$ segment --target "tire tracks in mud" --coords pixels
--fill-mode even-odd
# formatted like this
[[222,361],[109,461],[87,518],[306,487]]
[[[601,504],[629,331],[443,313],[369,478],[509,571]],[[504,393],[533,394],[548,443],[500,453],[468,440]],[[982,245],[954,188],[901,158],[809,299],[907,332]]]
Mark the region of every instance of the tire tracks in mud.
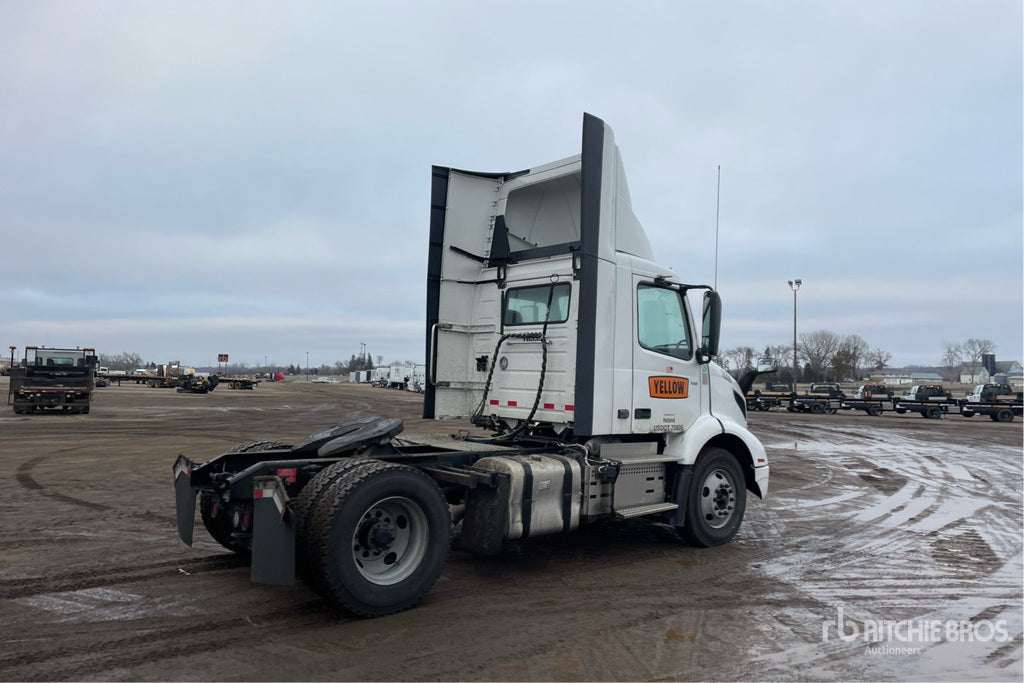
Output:
[[[133,512],[108,505],[91,501],[75,496],[68,495],[41,483],[31,473],[38,464],[53,456],[44,454],[23,462],[16,470],[15,479],[20,487],[35,494],[78,507],[98,512],[116,512],[119,517],[131,517],[150,522],[158,522],[164,525],[176,525],[176,518],[168,515],[161,515],[148,511]],[[52,455],[59,455],[64,451],[59,451]]]
[[19,485],[23,488],[56,500],[95,511],[105,512],[112,510],[110,506],[89,501],[52,490],[37,481],[31,474],[36,465],[46,460],[49,456],[38,456],[22,463],[17,469],[15,477]]
[[103,565],[65,572],[48,576],[17,579],[0,579],[0,599],[15,599],[50,593],[65,592],[147,581],[171,573],[178,569],[193,573],[233,570],[245,566],[245,562],[232,553],[193,559],[176,559],[132,565],[128,567]]
[[74,643],[75,637],[61,638],[42,647],[36,646],[30,651],[10,651],[0,654],[0,678],[7,680],[81,680],[88,676],[178,657],[213,651],[230,644],[242,642],[256,633],[262,638],[305,626],[313,626],[330,618],[320,600],[314,600],[284,609],[260,613],[256,622],[249,615],[197,620],[193,618],[173,620],[173,624],[154,626],[149,624],[126,634],[117,629],[106,638],[98,638],[86,634],[80,643]]
[[[959,611],[980,605],[976,620],[1020,597],[1019,573],[1012,570],[1020,561],[1020,491],[1012,487],[1019,482],[1019,451],[998,434],[990,443],[981,434],[947,442],[935,436],[932,424],[900,424],[901,429],[822,422],[818,425],[767,424],[766,446],[776,440],[780,455],[770,463],[784,473],[796,467],[795,485],[783,488],[769,503],[765,511],[783,527],[779,555],[766,567],[767,575],[792,587],[787,593],[798,593],[819,606],[803,616],[809,623],[793,635],[796,646],[766,652],[755,660],[767,665],[768,677],[801,674],[819,678],[823,670],[841,671],[850,656],[839,643],[822,643],[814,628],[834,617],[836,604],[845,606],[848,619],[963,617]],[[802,504],[803,491],[823,480],[805,475],[806,468],[821,466],[833,473],[828,494],[817,493],[810,504]],[[988,652],[989,661],[1018,664],[1020,633],[1011,630],[1011,641]],[[794,547],[788,540],[795,535],[816,546],[813,550]],[[960,425],[945,425],[952,436]],[[828,563],[814,562],[827,553]],[[804,512],[814,512],[810,519],[801,519]]]

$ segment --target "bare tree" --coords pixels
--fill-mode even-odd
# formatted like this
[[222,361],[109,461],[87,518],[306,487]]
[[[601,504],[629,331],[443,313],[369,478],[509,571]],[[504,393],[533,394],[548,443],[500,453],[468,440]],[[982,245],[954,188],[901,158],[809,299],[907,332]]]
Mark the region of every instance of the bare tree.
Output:
[[962,345],[963,354],[968,358],[972,369],[972,384],[975,380],[975,372],[985,354],[994,353],[995,349],[995,343],[988,339],[969,338]]
[[878,371],[884,369],[888,364],[892,357],[891,353],[885,351],[880,348],[876,348],[866,353],[865,359],[870,369]]
[[834,356],[832,364],[837,374],[839,379],[846,377],[855,378],[859,377],[859,369],[862,361],[868,349],[868,344],[863,338],[855,334],[850,334],[842,339]]
[[808,365],[813,378],[824,378],[828,369],[832,364],[835,355],[841,345],[841,338],[833,332],[824,329],[800,335],[800,349]]
[[963,363],[963,348],[961,344],[944,341],[943,348],[942,365],[948,370],[947,374],[950,379],[958,379],[959,374],[959,370]]
[[132,352],[124,352],[113,355],[99,354],[99,364],[112,370],[126,371],[130,371],[144,366],[144,362],[140,354]]
[[747,346],[740,346],[733,348],[724,350],[719,355],[720,359],[727,370],[735,371],[734,374],[738,374],[754,367],[754,359],[756,355],[756,351],[751,347]]

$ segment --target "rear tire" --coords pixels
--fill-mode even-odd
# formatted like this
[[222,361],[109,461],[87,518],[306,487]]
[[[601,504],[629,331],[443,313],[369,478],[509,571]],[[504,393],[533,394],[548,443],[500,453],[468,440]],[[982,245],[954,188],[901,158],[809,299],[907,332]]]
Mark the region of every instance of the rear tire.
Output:
[[231,519],[227,509],[220,508],[218,497],[210,491],[202,491],[199,497],[199,508],[201,518],[210,536],[222,546],[247,560],[251,557],[251,549],[234,542],[231,535],[232,531]]
[[995,415],[995,420],[998,422],[1012,422],[1014,417],[1012,410],[1003,408],[997,411]]
[[881,406],[877,405],[871,405],[866,409],[868,415],[877,417],[883,413]]
[[317,588],[327,600],[359,616],[377,617],[410,609],[421,601],[439,577],[450,550],[451,520],[446,500],[435,482],[422,472],[411,467],[377,461],[368,466],[356,467],[342,474],[329,489],[314,514],[310,531],[309,546]]
[[938,407],[933,406],[929,407],[924,411],[923,416],[928,419],[940,419],[942,416],[942,410]]
[[711,447],[699,458],[695,467],[686,504],[687,509],[684,525],[676,528],[681,537],[692,545],[707,547],[723,544],[731,540],[739,529],[745,510],[746,489],[744,476],[739,464],[733,454],[721,448]]
[[348,458],[332,464],[315,475],[303,488],[296,500],[294,511],[296,523],[296,574],[312,587],[316,587],[310,570],[313,560],[310,550],[310,529],[313,516],[328,490],[338,479],[353,468],[379,462],[368,458]]
[[822,414],[826,412],[825,406],[819,403],[812,403],[810,406],[810,412],[813,414]]

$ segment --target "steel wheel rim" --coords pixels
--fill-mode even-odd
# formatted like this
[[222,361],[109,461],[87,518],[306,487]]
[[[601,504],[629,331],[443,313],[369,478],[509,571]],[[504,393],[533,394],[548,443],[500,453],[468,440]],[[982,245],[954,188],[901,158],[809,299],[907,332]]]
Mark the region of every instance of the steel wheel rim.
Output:
[[702,519],[707,526],[714,529],[719,529],[727,525],[732,518],[736,508],[736,485],[731,475],[728,471],[719,468],[711,471],[704,480],[700,492],[700,510]]
[[426,515],[418,504],[408,498],[395,496],[377,501],[362,514],[354,532],[351,545],[352,556],[356,569],[364,579],[377,585],[393,585],[406,579],[417,569],[425,555],[429,542],[429,534]]

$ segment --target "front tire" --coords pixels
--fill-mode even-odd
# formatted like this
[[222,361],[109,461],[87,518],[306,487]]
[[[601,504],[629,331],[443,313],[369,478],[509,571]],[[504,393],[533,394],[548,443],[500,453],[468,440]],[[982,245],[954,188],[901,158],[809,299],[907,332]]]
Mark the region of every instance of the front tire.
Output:
[[439,577],[450,550],[451,520],[446,500],[433,479],[415,468],[386,462],[376,462],[347,471],[335,481],[314,512],[308,542],[315,585],[325,598],[359,616],[377,617],[410,609],[421,601]]
[[683,526],[676,529],[685,540],[693,545],[708,547],[723,544],[731,540],[739,529],[745,510],[746,489],[744,476],[739,464],[733,454],[721,448],[711,447],[696,463],[687,500],[686,518]]

